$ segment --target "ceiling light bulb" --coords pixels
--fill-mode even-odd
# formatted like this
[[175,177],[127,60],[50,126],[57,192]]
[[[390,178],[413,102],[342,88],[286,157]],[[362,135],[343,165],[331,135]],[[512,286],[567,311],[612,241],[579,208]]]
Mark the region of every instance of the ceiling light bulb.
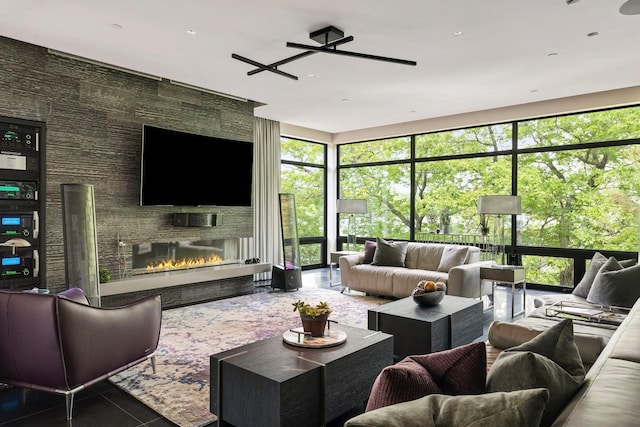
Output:
[[452,34],[457,37],[459,36],[462,36],[463,34],[463,32],[461,31],[456,31]]
[[196,31],[192,29],[188,29],[190,30],[187,30],[187,34],[192,35],[196,35]]

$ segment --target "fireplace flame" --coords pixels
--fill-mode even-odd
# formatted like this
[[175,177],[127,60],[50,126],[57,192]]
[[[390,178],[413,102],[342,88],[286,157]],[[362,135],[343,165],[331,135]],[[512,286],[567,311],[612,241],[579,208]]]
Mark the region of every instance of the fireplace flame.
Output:
[[207,257],[189,258],[184,258],[180,260],[164,260],[157,262],[153,262],[146,266],[146,272],[156,272],[161,271],[185,269],[197,267],[202,267],[220,263],[224,260],[219,256],[214,254]]

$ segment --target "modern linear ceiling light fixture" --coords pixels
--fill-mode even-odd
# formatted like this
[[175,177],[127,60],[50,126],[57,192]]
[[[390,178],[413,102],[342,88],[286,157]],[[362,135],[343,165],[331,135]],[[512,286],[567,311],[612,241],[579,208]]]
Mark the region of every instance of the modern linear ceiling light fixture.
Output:
[[263,64],[234,53],[231,58],[259,67],[246,73],[250,76],[263,71],[269,71],[287,78],[298,80],[298,77],[280,70],[277,68],[280,66],[313,54],[320,52],[354,57],[415,66],[418,62],[407,60],[373,55],[349,51],[337,50],[338,46],[354,40],[353,36],[344,37],[344,32],[336,27],[330,26],[309,33],[309,37],[322,46],[316,46],[287,42],[286,46],[304,50],[304,52],[298,54],[270,64]]

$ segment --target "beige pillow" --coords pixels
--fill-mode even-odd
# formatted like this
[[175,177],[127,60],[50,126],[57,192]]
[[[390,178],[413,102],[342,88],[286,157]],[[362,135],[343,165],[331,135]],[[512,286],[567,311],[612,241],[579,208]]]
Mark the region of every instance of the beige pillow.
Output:
[[449,272],[450,269],[456,266],[464,264],[468,251],[468,247],[464,246],[449,246],[445,247],[439,264],[436,271],[443,272]]

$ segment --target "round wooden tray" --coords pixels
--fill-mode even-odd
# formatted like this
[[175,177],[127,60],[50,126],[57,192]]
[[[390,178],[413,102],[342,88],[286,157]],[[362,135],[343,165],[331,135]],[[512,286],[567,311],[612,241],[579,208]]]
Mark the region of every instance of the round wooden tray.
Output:
[[286,331],[283,335],[283,341],[288,344],[299,347],[312,348],[323,348],[336,346],[345,342],[347,338],[346,332],[338,329],[328,329],[325,335],[321,337],[310,337],[312,336],[302,334],[304,328],[300,327]]

